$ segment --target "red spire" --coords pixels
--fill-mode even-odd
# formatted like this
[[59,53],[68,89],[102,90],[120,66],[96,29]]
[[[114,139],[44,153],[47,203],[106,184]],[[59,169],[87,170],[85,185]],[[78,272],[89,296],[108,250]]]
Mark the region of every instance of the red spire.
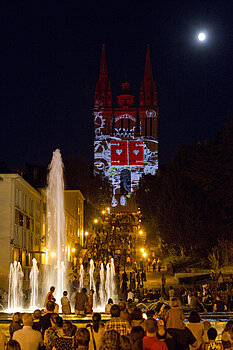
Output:
[[150,53],[150,47],[148,43],[147,47],[146,60],[144,75],[144,78],[141,84],[141,87],[139,101],[140,106],[149,107],[156,106],[157,104],[157,96],[156,87],[153,76],[151,60]]
[[106,53],[106,49],[105,44],[102,44],[102,51],[100,65],[99,80],[108,80],[107,63]]
[[145,66],[144,79],[144,85],[145,83],[145,82],[149,80],[152,81],[153,81],[153,75],[151,62],[150,51],[150,47],[148,43],[147,47],[146,62]]
[[96,84],[95,97],[95,103],[96,107],[100,102],[104,107],[108,107],[112,106],[112,93],[109,80],[108,77],[107,64],[106,51],[105,44],[103,44],[102,47],[102,52],[101,56],[100,67],[99,78]]

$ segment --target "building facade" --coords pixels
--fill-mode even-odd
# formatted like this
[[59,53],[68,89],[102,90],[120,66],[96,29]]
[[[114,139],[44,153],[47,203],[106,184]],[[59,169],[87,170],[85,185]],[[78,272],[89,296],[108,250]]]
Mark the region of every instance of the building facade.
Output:
[[[23,285],[25,290],[29,288],[29,276],[32,265],[32,258],[36,259],[41,272],[47,264],[46,257],[46,200],[45,189],[35,189],[18,174],[0,174],[0,290],[8,290],[8,277],[10,264],[15,261],[20,262],[24,275]],[[65,230],[66,240],[67,262],[70,264],[76,264],[75,247],[78,245],[82,246],[84,238],[84,197],[79,190],[67,191],[64,191],[64,199],[66,226]]]
[[113,188],[112,207],[125,206],[128,199],[138,187],[140,179],[143,174],[155,174],[158,168],[158,106],[156,85],[153,77],[149,45],[147,48],[145,70],[139,93],[139,100],[136,105],[135,96],[130,92],[128,80],[122,83],[122,91],[117,97],[117,106],[114,106],[110,81],[108,77],[107,62],[105,46],[103,44],[100,66],[99,78],[96,84],[94,100],[94,173],[102,175],[109,178]]

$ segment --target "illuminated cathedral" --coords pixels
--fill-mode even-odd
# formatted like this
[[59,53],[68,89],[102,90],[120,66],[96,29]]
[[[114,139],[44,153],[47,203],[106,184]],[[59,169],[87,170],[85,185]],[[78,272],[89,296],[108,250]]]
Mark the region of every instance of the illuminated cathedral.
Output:
[[106,52],[105,46],[103,44],[100,65],[99,79],[96,84],[94,99],[94,173],[108,177],[113,187],[112,207],[125,206],[128,200],[138,187],[140,179],[143,174],[155,174],[158,168],[158,106],[156,85],[153,76],[149,45],[147,49],[144,76],[140,87],[138,104],[135,100],[135,96],[129,91],[129,82],[125,80],[122,84],[122,89],[121,93],[117,95],[117,105],[113,106],[113,100],[110,82],[108,75]]

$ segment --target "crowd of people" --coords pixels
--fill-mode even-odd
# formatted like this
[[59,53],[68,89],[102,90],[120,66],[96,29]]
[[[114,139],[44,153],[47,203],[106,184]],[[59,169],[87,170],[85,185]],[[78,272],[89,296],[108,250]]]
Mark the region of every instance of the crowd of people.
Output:
[[106,312],[110,312],[111,318],[105,323],[102,321],[100,313],[92,313],[92,322],[85,325],[85,327],[78,328],[75,324],[68,320],[64,320],[59,314],[54,312],[55,304],[51,299],[47,301],[46,308],[43,313],[39,310],[35,310],[33,314],[26,313],[22,316],[18,312],[13,315],[13,319],[9,329],[11,339],[7,342],[3,337],[2,342],[6,350],[69,350],[81,349],[100,350],[193,350],[197,349],[202,350],[219,350],[232,349],[233,345],[233,320],[228,321],[222,334],[217,334],[217,330],[213,327],[209,321],[202,322],[199,313],[195,310],[191,311],[188,318],[188,323],[184,323],[185,316],[181,308],[180,300],[176,297],[171,297],[169,305],[161,303],[160,308],[156,310],[148,310],[144,316],[140,308],[135,307],[121,299],[115,305],[110,298],[106,307]]
[[194,309],[200,312],[206,311],[207,312],[216,312],[233,311],[233,282],[230,278],[227,282],[223,281],[223,278],[220,272],[219,278],[211,282],[213,283],[208,283],[201,285],[197,285],[192,289],[187,289],[184,284],[179,286],[180,299],[181,299],[183,305],[189,305],[190,309]]

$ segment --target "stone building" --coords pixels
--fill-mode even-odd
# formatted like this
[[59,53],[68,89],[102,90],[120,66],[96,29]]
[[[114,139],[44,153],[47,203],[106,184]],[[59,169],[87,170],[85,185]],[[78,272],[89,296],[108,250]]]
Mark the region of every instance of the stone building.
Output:
[[[8,278],[10,262],[19,261],[22,267],[24,275],[24,288],[29,289],[29,275],[32,264],[32,259],[36,257],[39,267],[43,269],[46,263],[46,248],[45,244],[46,222],[46,204],[45,189],[36,189],[33,187],[18,174],[0,174],[0,290],[8,290]],[[64,192],[65,215],[66,223],[66,241],[67,261],[71,264],[76,264],[76,256],[75,251],[77,246],[82,246],[83,242],[84,229],[83,225],[84,221],[84,198],[80,190],[64,191]]]

